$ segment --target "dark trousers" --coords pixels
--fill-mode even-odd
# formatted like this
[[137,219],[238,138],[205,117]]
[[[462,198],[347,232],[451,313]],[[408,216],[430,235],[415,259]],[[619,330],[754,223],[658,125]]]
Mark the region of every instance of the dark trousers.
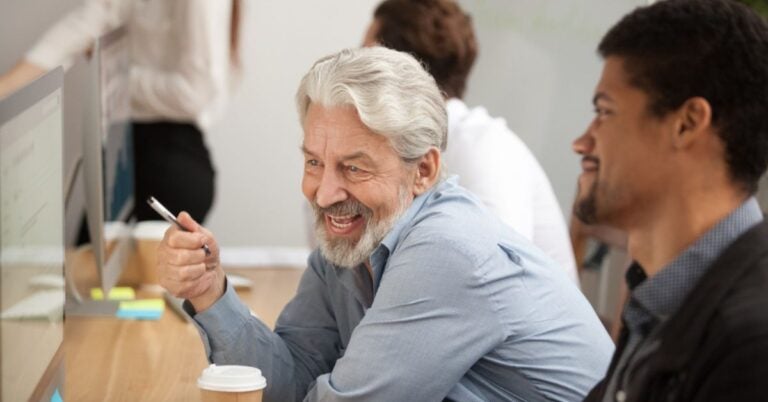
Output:
[[204,221],[213,203],[215,173],[208,150],[205,145],[202,132],[192,124],[165,122],[156,123],[133,123],[133,130],[135,161],[135,186],[136,198],[134,214],[139,221],[161,219],[159,215],[147,205],[146,200],[149,196],[153,196],[175,214],[186,210],[199,224]]

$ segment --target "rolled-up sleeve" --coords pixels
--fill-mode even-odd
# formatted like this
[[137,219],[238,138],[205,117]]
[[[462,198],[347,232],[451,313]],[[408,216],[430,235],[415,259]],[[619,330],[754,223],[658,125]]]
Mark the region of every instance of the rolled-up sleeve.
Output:
[[130,0],[89,0],[69,13],[46,31],[25,56],[26,60],[46,69],[51,69],[59,65],[67,69],[72,65],[75,56],[82,53],[92,46],[96,38],[105,33],[124,24],[128,17],[130,10]]

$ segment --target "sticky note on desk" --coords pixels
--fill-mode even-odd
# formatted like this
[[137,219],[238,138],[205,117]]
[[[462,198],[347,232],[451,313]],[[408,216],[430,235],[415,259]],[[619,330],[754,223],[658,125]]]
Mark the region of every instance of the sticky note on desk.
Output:
[[145,299],[124,301],[120,302],[119,308],[116,315],[118,318],[129,319],[156,320],[160,319],[165,307],[164,299]]
[[[113,287],[110,291],[108,295],[108,300],[131,300],[135,299],[135,292],[133,288],[129,287]],[[91,288],[91,298],[94,300],[104,300],[104,295],[102,289],[98,288]]]

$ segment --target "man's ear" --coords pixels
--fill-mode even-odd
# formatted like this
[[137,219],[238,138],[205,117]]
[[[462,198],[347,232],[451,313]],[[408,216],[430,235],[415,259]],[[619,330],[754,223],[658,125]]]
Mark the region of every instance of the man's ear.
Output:
[[678,117],[676,131],[673,140],[673,145],[675,148],[682,149],[689,147],[704,135],[711,132],[712,124],[711,125],[712,113],[711,106],[707,100],[701,97],[692,97],[684,102],[675,113]]
[[415,197],[425,192],[433,186],[438,180],[440,171],[441,157],[440,151],[436,148],[432,147],[417,163],[414,175],[414,181],[413,192]]

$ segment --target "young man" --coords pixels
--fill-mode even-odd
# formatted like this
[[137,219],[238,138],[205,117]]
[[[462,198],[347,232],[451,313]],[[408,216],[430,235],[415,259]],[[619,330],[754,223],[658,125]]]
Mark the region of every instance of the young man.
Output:
[[764,401],[768,368],[768,229],[753,195],[768,161],[768,27],[763,19],[744,6],[729,0],[668,0],[638,9],[625,17],[602,38],[598,51],[606,62],[593,99],[596,115],[586,132],[573,143],[574,150],[583,156],[578,199],[574,211],[584,222],[610,225],[628,232],[628,249],[635,262],[626,273],[631,294],[623,313],[623,329],[614,359],[605,379],[589,394],[588,401]]
[[[579,401],[605,371],[613,346],[586,300],[549,258],[490,214],[452,180],[441,181],[441,150],[445,145],[447,120],[443,100],[435,82],[412,56],[379,47],[344,51],[317,61],[302,81],[296,98],[304,133],[302,148],[305,162],[302,190],[315,209],[320,249],[312,254],[296,295],[280,315],[274,331],[252,316],[226,282],[218,261],[218,248],[212,235],[182,213],[179,221],[194,232],[169,230],[159,250],[159,278],[171,293],[188,299],[187,309],[201,332],[208,357],[217,364],[244,364],[259,367],[267,379],[265,401],[377,401],[482,400]],[[200,247],[207,242],[213,255],[207,258]]]

